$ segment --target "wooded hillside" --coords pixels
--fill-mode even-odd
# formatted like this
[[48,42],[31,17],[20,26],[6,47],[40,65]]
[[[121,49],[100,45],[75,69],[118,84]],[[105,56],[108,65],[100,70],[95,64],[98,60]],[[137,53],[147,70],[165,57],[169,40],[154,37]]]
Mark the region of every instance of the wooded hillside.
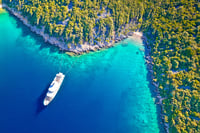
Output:
[[200,49],[200,2],[197,0],[143,0],[3,0],[7,5],[21,12],[22,15],[27,17],[30,23],[37,26],[39,28],[45,27],[45,32],[52,36],[63,37],[66,45],[72,43],[76,45],[84,42],[88,42],[91,44],[95,44],[100,41],[104,42],[111,40],[116,36],[120,36],[120,34],[124,34],[130,31],[140,30],[145,34],[151,47],[151,56],[153,60],[153,81],[158,84],[159,91],[164,99],[163,101],[165,121],[170,127],[169,131],[175,133],[199,133],[200,131]]

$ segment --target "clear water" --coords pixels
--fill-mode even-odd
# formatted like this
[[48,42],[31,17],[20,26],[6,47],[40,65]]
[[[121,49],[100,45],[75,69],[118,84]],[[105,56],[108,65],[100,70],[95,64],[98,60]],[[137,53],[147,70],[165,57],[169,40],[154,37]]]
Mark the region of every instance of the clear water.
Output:
[[[7,13],[0,14],[0,106],[0,133],[40,133],[44,132],[51,133],[137,133],[155,133],[159,132],[157,117],[156,107],[153,101],[150,90],[148,87],[147,74],[144,58],[144,52],[138,50],[144,46],[130,39],[124,40],[129,44],[125,46],[120,44],[112,48],[98,52],[86,54],[78,57],[73,57],[60,53],[56,47],[44,43],[41,37],[36,36],[32,33],[24,26],[14,18]],[[45,91],[49,84],[53,79],[55,74],[60,71],[65,73],[66,77],[62,86],[56,97],[48,107],[42,108],[41,103],[43,99]]]

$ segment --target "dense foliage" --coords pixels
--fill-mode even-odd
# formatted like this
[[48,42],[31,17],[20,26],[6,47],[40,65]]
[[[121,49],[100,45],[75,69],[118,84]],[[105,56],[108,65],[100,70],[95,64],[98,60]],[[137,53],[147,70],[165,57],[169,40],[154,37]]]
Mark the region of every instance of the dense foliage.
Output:
[[[170,132],[178,132],[185,133],[183,132],[195,133],[200,132],[200,65],[200,3],[196,0],[183,0],[174,2],[168,0],[160,2],[154,4],[152,16],[145,18],[145,22],[142,27],[147,36],[152,40],[151,45],[152,49],[151,54],[154,64],[153,68],[154,70],[154,81],[157,81],[159,84],[159,90],[162,96],[166,98],[163,102],[164,105],[165,121],[169,123],[170,127]],[[150,11],[153,9],[145,9]]]
[[[82,0],[84,1],[78,0],[46,0],[5,0],[6,4],[16,9],[22,13],[22,15],[26,16],[32,25],[36,25],[40,28],[45,27],[45,32],[53,36],[59,37],[62,36],[66,43],[81,44],[85,42],[89,42],[90,44],[94,44],[100,41],[104,42],[106,41],[113,40],[115,32],[113,31],[119,31],[116,33],[125,32],[125,30],[121,31],[126,25],[134,21],[135,18],[141,18],[143,12],[140,10],[143,10],[142,4],[140,4],[131,0],[118,1],[114,0]],[[142,8],[135,8],[139,6]]]
[[163,103],[164,108],[165,122],[169,124],[170,127],[169,132],[184,132],[195,133],[200,132],[200,50],[200,4],[198,0],[163,0],[159,1],[155,0],[77,0],[3,0],[7,5],[19,11],[28,18],[29,22],[33,25],[37,25],[38,29],[44,27],[46,33],[56,37],[62,37],[66,43],[80,44],[87,42],[94,44],[99,41],[106,41],[113,40],[115,36],[139,29],[145,34],[151,47],[151,56],[154,62],[153,69],[154,81],[159,83],[159,91],[164,98]]

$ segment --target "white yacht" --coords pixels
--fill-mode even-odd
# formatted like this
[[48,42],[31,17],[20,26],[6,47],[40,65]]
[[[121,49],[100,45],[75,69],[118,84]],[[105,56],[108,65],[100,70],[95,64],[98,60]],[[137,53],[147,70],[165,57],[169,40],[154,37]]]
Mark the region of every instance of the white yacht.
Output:
[[56,76],[52,82],[49,88],[48,87],[48,91],[45,98],[43,102],[44,106],[46,106],[53,100],[57,93],[60,88],[61,85],[65,77],[66,76],[62,73],[60,71],[57,75],[56,73]]

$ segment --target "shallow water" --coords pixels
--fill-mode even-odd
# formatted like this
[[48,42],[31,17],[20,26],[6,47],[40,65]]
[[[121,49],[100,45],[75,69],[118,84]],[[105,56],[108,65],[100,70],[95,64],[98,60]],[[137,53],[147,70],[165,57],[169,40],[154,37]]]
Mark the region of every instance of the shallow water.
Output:
[[[144,58],[144,52],[138,50],[144,46],[130,39],[124,40],[129,44],[124,46],[119,44],[112,48],[75,57],[70,57],[58,51],[58,48],[44,43],[41,37],[38,37],[32,33],[18,21],[7,13],[2,13],[0,16],[0,80],[0,114],[0,133],[40,133],[44,132],[53,133],[130,133],[155,133],[159,132],[159,128],[157,119],[156,106],[153,101],[150,90],[148,86],[147,75]],[[41,105],[46,89],[58,71],[65,73],[66,77],[62,86],[56,97],[48,107],[44,108]]]

